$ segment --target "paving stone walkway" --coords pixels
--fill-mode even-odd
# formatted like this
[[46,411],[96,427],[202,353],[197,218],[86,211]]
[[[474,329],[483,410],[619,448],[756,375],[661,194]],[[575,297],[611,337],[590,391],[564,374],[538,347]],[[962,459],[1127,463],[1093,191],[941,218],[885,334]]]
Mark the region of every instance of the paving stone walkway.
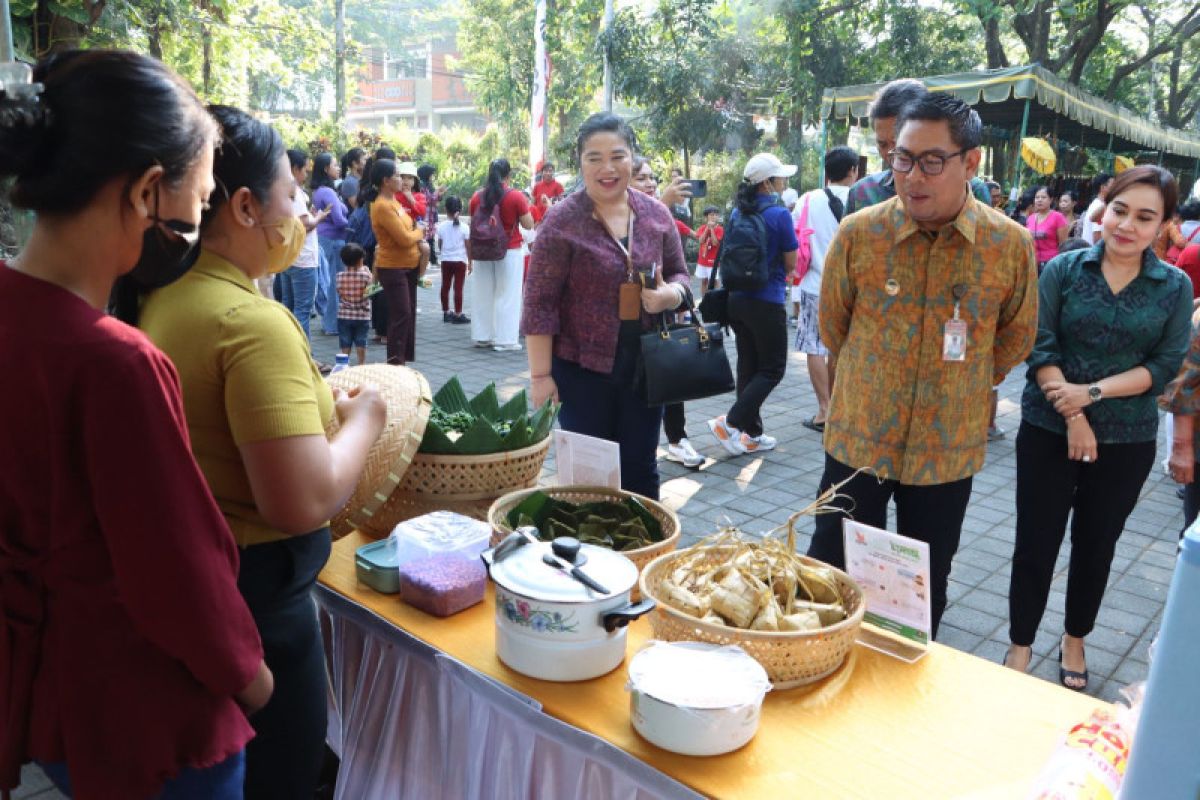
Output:
[[[731,396],[687,403],[689,439],[707,461],[698,471],[661,460],[663,500],[681,515],[684,547],[730,523],[756,535],[782,526],[789,515],[814,500],[824,461],[820,437],[800,424],[817,410],[803,355],[792,353],[785,378],[762,409],[766,430],[780,441],[776,450],[755,456],[729,457],[708,431],[704,421],[727,411]],[[1015,435],[1020,419],[1019,401],[1026,370],[1019,366],[1002,385],[998,424],[1009,432],[1006,439],[990,444],[984,468],[975,478],[960,545],[951,573],[948,607],[943,618],[938,642],[998,662],[1007,647],[1007,594],[1015,525]],[[1156,465],[1117,548],[1111,578],[1096,628],[1086,641],[1092,696],[1115,701],[1122,686],[1147,677],[1148,647],[1158,629],[1175,559],[1176,542],[1182,523],[1182,504],[1175,495],[1175,485]],[[472,347],[469,325],[443,324],[438,293],[440,275],[433,269],[434,289],[419,289],[416,358],[412,365],[425,375],[434,391],[456,374],[470,395],[494,381],[503,400],[529,384],[525,352],[497,353]],[[1069,541],[1060,554],[1046,614],[1035,641],[1032,674],[1057,682],[1057,645],[1063,623]],[[14,798],[48,800],[62,797],[36,768],[28,768]],[[321,334],[319,320],[313,320],[314,350],[317,359],[333,363],[338,338]],[[812,531],[812,519],[804,519],[797,528],[798,549],[806,550]],[[385,361],[384,345],[370,344],[368,362]],[[542,476],[547,483],[555,480],[552,455]],[[894,530],[894,515],[889,514],[889,528]],[[730,359],[737,357],[730,341]]]

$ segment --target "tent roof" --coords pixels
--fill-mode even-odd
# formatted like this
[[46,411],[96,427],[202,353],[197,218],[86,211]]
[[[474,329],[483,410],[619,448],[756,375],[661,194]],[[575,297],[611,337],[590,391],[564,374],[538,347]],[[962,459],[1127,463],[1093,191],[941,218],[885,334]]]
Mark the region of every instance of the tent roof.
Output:
[[[1056,133],[1059,141],[1107,151],[1112,134],[1112,152],[1161,151],[1172,165],[1191,167],[1200,156],[1200,135],[1155,124],[1122,107],[1105,101],[1070,84],[1038,66],[1021,66],[1004,69],[970,72],[921,78],[932,91],[948,91],[976,108],[984,124],[1019,133],[1026,99],[1031,99],[1028,135]],[[873,95],[886,83],[878,83],[824,89],[820,118],[864,118]]]

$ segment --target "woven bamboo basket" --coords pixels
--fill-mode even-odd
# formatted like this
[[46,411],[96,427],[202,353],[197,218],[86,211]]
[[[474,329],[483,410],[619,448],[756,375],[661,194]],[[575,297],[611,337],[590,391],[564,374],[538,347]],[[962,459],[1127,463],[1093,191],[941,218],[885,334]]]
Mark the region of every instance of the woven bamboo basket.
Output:
[[549,449],[551,438],[547,438],[523,449],[486,455],[463,456],[417,453],[378,516],[386,519],[386,530],[374,525],[368,530],[380,536],[387,535],[398,522],[438,510],[447,510],[482,520],[486,520],[489,509],[498,498],[514,491],[535,486]]
[[[487,520],[492,527],[491,546],[495,546],[512,531],[506,519],[509,512],[534,492],[539,490],[555,499],[573,503],[602,502],[607,501],[620,502],[627,497],[636,497],[661,525],[664,536],[663,540],[643,548],[620,552],[634,562],[640,572],[655,559],[664,554],[675,550],[681,537],[681,526],[677,515],[667,507],[646,497],[630,492],[599,486],[589,486],[577,485],[534,488],[510,493],[496,500],[487,512]],[[635,585],[630,598],[635,602],[641,598],[640,586]]]
[[[420,373],[408,367],[383,364],[372,364],[352,367],[330,375],[327,380],[330,385],[346,391],[365,384],[377,385],[387,407],[387,416],[384,429],[369,451],[362,477],[346,506],[332,519],[331,526],[335,536],[343,536],[355,528],[379,535],[386,535],[396,523],[387,524],[394,511],[389,502],[417,452],[432,408],[432,397],[429,385]],[[336,415],[326,427],[330,436],[340,428]]]
[[[677,610],[663,601],[664,592],[662,586],[679,560],[691,553],[691,548],[659,556],[642,570],[640,581],[642,595],[658,601],[657,607],[649,616],[654,638],[668,641],[697,641],[740,646],[763,666],[776,689],[788,689],[816,682],[834,673],[844,662],[853,646],[865,612],[864,594],[857,583],[842,571],[831,567],[840,594],[846,607],[848,618],[840,623],[814,631],[790,631],[782,632],[745,630],[706,622]],[[708,564],[725,564],[733,556],[733,547],[713,547],[702,563]],[[825,563],[801,556],[806,563],[828,568]]]
[[[330,524],[336,537],[357,529],[376,538],[386,537],[399,522],[434,511],[446,510],[483,520],[495,499],[510,492],[535,485],[549,450],[550,436],[523,449],[484,455],[458,456],[417,453],[432,407],[432,394],[423,376],[412,368],[381,364],[348,368],[328,377],[330,385],[347,390],[369,382],[379,386],[389,409],[384,431],[369,452],[367,466],[354,494]],[[327,429],[331,434],[338,429],[336,418]]]

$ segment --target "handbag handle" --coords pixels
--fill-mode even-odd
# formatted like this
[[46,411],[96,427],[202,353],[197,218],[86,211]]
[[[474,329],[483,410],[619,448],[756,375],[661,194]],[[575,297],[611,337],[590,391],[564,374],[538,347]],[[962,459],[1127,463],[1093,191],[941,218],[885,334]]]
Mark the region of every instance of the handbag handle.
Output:
[[707,348],[710,337],[708,332],[698,320],[698,314],[690,287],[686,284],[677,284],[683,289],[684,299],[683,304],[675,309],[662,312],[658,315],[659,333],[663,339],[669,338],[669,330],[668,315],[677,313],[685,306],[690,314],[691,324],[696,330],[699,338],[701,350]]

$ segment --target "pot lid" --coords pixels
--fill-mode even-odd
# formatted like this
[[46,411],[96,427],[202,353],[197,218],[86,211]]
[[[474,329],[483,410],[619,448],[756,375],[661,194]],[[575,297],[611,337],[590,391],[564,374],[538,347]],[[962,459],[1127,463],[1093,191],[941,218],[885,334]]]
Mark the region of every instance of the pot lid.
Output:
[[[529,598],[547,602],[570,603],[586,603],[610,598],[631,590],[638,578],[638,568],[630,559],[609,549],[580,543],[571,537],[559,537],[552,542],[533,542],[509,551],[491,564],[490,573],[493,580],[504,589]],[[590,588],[570,573],[574,566],[585,580],[606,591]]]
[[[420,373],[410,367],[382,364],[371,364],[351,367],[332,374],[326,379],[330,386],[346,391],[365,384],[376,385],[387,406],[387,414],[384,429],[368,453],[366,466],[351,498],[333,520],[335,529],[343,533],[355,527],[369,529],[372,519],[399,485],[422,440],[432,407],[432,397],[428,383]],[[336,413],[326,424],[326,433],[331,436],[339,429]]]
[[765,669],[739,646],[694,642],[676,642],[652,641],[631,659],[629,667],[629,687],[667,703],[680,707],[700,709],[719,709],[759,703],[771,685]]

